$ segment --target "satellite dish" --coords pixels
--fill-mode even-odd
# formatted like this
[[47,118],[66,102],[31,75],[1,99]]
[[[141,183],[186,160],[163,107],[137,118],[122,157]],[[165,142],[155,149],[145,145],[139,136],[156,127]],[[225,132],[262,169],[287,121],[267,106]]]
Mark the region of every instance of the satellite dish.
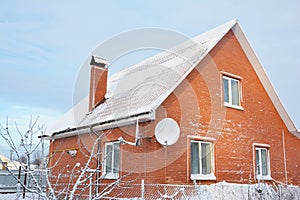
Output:
[[170,118],[167,118],[163,119],[156,125],[155,130],[155,136],[158,142],[163,145],[166,146],[172,145],[176,143],[179,138],[180,134],[180,130],[178,125],[176,121]]

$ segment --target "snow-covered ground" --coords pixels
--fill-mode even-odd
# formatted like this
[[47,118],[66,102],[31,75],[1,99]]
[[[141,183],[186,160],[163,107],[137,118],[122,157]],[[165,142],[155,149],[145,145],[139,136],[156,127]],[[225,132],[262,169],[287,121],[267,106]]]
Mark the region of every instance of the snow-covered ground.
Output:
[[271,200],[279,200],[283,199],[296,200],[300,200],[300,189],[298,186],[288,185],[272,185],[263,183],[257,184],[236,184],[232,183],[220,182],[220,183],[208,185],[201,185],[197,190],[197,195],[193,197],[190,196],[188,199],[193,200],[197,200],[200,196],[202,200],[217,200],[221,199],[242,200],[247,200],[249,199],[254,200],[258,199]]
[[[11,194],[0,194],[0,200],[21,200],[22,198],[22,193],[21,195],[15,194],[17,193],[13,193]],[[39,198],[37,194],[28,193],[26,194],[24,199],[27,200],[32,200],[37,199]]]

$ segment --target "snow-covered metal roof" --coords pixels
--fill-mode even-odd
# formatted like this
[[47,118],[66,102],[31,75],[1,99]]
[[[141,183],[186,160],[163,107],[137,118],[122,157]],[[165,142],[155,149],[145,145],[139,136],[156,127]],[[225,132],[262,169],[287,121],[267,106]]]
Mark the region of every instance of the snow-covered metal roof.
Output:
[[[156,109],[174,90],[222,38],[230,29],[234,33],[241,45],[263,85],[284,122],[291,133],[300,138],[300,134],[297,130],[291,119],[284,108],[254,51],[239,25],[236,19],[224,24],[168,50],[112,75],[109,79],[109,89],[106,95],[107,100],[87,114],[80,120],[71,120],[74,122],[63,129],[52,129],[53,133],[52,137],[57,138],[71,136],[73,131],[78,131],[75,133],[85,133],[89,131],[91,126],[98,126],[97,130],[103,130],[109,128],[131,124],[138,118],[145,120],[153,119]],[[70,112],[79,113],[73,109]],[[79,115],[82,116],[82,111]]]
[[119,119],[129,118],[131,116],[135,116],[140,114],[154,111],[169,95],[201,60],[215,45],[237,22],[237,20],[232,20],[212,30],[187,41],[175,47],[143,61],[117,73],[110,78],[110,85],[112,88],[107,97],[106,101],[87,114],[79,124],[79,126],[83,126]]

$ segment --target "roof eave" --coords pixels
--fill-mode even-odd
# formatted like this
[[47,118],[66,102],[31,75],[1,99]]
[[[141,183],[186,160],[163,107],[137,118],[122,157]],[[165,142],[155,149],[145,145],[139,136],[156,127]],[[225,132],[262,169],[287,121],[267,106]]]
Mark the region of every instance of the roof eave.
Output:
[[155,110],[151,110],[146,112],[136,114],[131,116],[117,119],[108,121],[95,123],[88,125],[70,129],[67,129],[62,131],[56,132],[51,135],[51,137],[45,138],[49,140],[55,139],[59,139],[73,136],[78,135],[85,134],[91,132],[91,127],[95,131],[99,131],[106,130],[118,127],[129,125],[136,123],[137,118],[140,122],[155,120]]
[[300,130],[296,130],[294,131],[290,131],[291,133],[299,139],[300,139]]

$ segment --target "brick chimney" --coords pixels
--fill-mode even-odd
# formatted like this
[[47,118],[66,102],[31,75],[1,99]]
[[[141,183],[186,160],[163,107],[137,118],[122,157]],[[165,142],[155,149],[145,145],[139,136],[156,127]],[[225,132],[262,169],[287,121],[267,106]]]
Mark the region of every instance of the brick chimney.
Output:
[[90,87],[89,104],[89,112],[105,100],[105,95],[107,91],[107,84],[108,70],[106,66],[109,62],[105,59],[97,56],[92,56],[90,63],[91,67]]

